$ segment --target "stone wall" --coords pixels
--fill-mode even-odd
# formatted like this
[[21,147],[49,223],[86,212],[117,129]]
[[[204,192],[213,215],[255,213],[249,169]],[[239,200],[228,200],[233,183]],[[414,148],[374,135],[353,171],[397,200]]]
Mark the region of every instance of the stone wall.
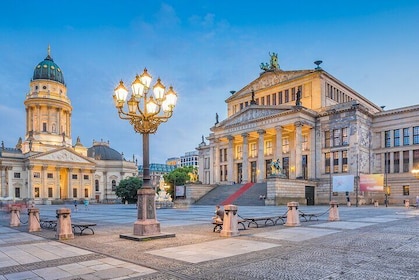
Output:
[[304,180],[292,180],[280,178],[268,178],[267,181],[267,196],[265,201],[265,205],[273,205],[277,206],[280,205],[286,205],[287,203],[292,201],[299,202],[300,205],[307,205],[307,201],[305,195],[305,186],[313,186],[315,189],[315,202],[316,200],[316,196],[317,182]]

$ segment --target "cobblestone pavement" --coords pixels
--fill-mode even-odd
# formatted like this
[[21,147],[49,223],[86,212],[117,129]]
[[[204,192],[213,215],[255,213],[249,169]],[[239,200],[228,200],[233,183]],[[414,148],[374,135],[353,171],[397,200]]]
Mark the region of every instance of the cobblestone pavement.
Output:
[[[327,206],[299,207],[303,212],[322,214],[317,221],[302,222],[300,227],[287,227],[283,225],[253,227],[241,231],[238,237],[224,238],[214,231],[210,222],[215,207],[203,206],[175,209],[157,209],[157,216],[163,232],[176,234],[176,237],[138,242],[119,238],[120,234],[131,233],[136,216],[135,205],[89,205],[89,209],[81,208],[71,214],[72,221],[96,222],[95,234],[76,235],[74,239],[65,241],[56,240],[54,231],[47,229],[34,233],[28,233],[26,212],[22,211],[20,227],[9,227],[10,214],[3,211],[0,215],[0,279],[193,279],[381,279],[419,279],[419,210],[400,207],[375,207],[369,206],[351,207],[339,206],[340,221],[328,222]],[[283,215],[286,211],[286,207],[238,207],[241,217]],[[41,218],[53,218],[57,209],[64,206],[40,205]]]

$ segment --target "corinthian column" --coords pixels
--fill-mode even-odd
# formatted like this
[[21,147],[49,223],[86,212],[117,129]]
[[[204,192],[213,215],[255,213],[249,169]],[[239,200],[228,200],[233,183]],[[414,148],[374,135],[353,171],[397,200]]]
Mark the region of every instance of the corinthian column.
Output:
[[248,138],[249,134],[248,133],[244,133],[240,135],[243,137],[242,160],[242,183],[247,183],[248,181],[249,170],[248,165],[248,149],[249,151],[248,144]]

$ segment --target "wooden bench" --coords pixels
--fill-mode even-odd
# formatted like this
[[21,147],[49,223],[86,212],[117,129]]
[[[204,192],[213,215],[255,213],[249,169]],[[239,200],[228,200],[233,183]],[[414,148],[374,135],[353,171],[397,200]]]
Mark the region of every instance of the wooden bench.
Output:
[[78,222],[74,222],[73,221],[72,226],[73,231],[75,234],[79,232],[80,235],[82,235],[85,230],[90,230],[93,235],[94,233],[94,229],[92,228],[98,224],[94,223],[90,223]]

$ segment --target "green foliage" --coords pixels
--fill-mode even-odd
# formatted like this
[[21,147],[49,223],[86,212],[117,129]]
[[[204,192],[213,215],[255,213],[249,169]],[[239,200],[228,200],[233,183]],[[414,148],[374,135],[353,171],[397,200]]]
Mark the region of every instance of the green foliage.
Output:
[[171,172],[163,175],[164,180],[167,185],[170,185],[168,192],[173,198],[173,194],[174,186],[178,186],[183,185],[189,182],[191,178],[191,173],[197,173],[196,168],[195,168],[191,166],[187,166],[185,167],[177,168]]
[[130,203],[136,202],[137,198],[137,190],[141,188],[143,184],[142,180],[141,180],[137,177],[132,177],[125,179],[121,180],[115,191],[116,195],[121,198],[124,204],[127,200],[129,204]]

